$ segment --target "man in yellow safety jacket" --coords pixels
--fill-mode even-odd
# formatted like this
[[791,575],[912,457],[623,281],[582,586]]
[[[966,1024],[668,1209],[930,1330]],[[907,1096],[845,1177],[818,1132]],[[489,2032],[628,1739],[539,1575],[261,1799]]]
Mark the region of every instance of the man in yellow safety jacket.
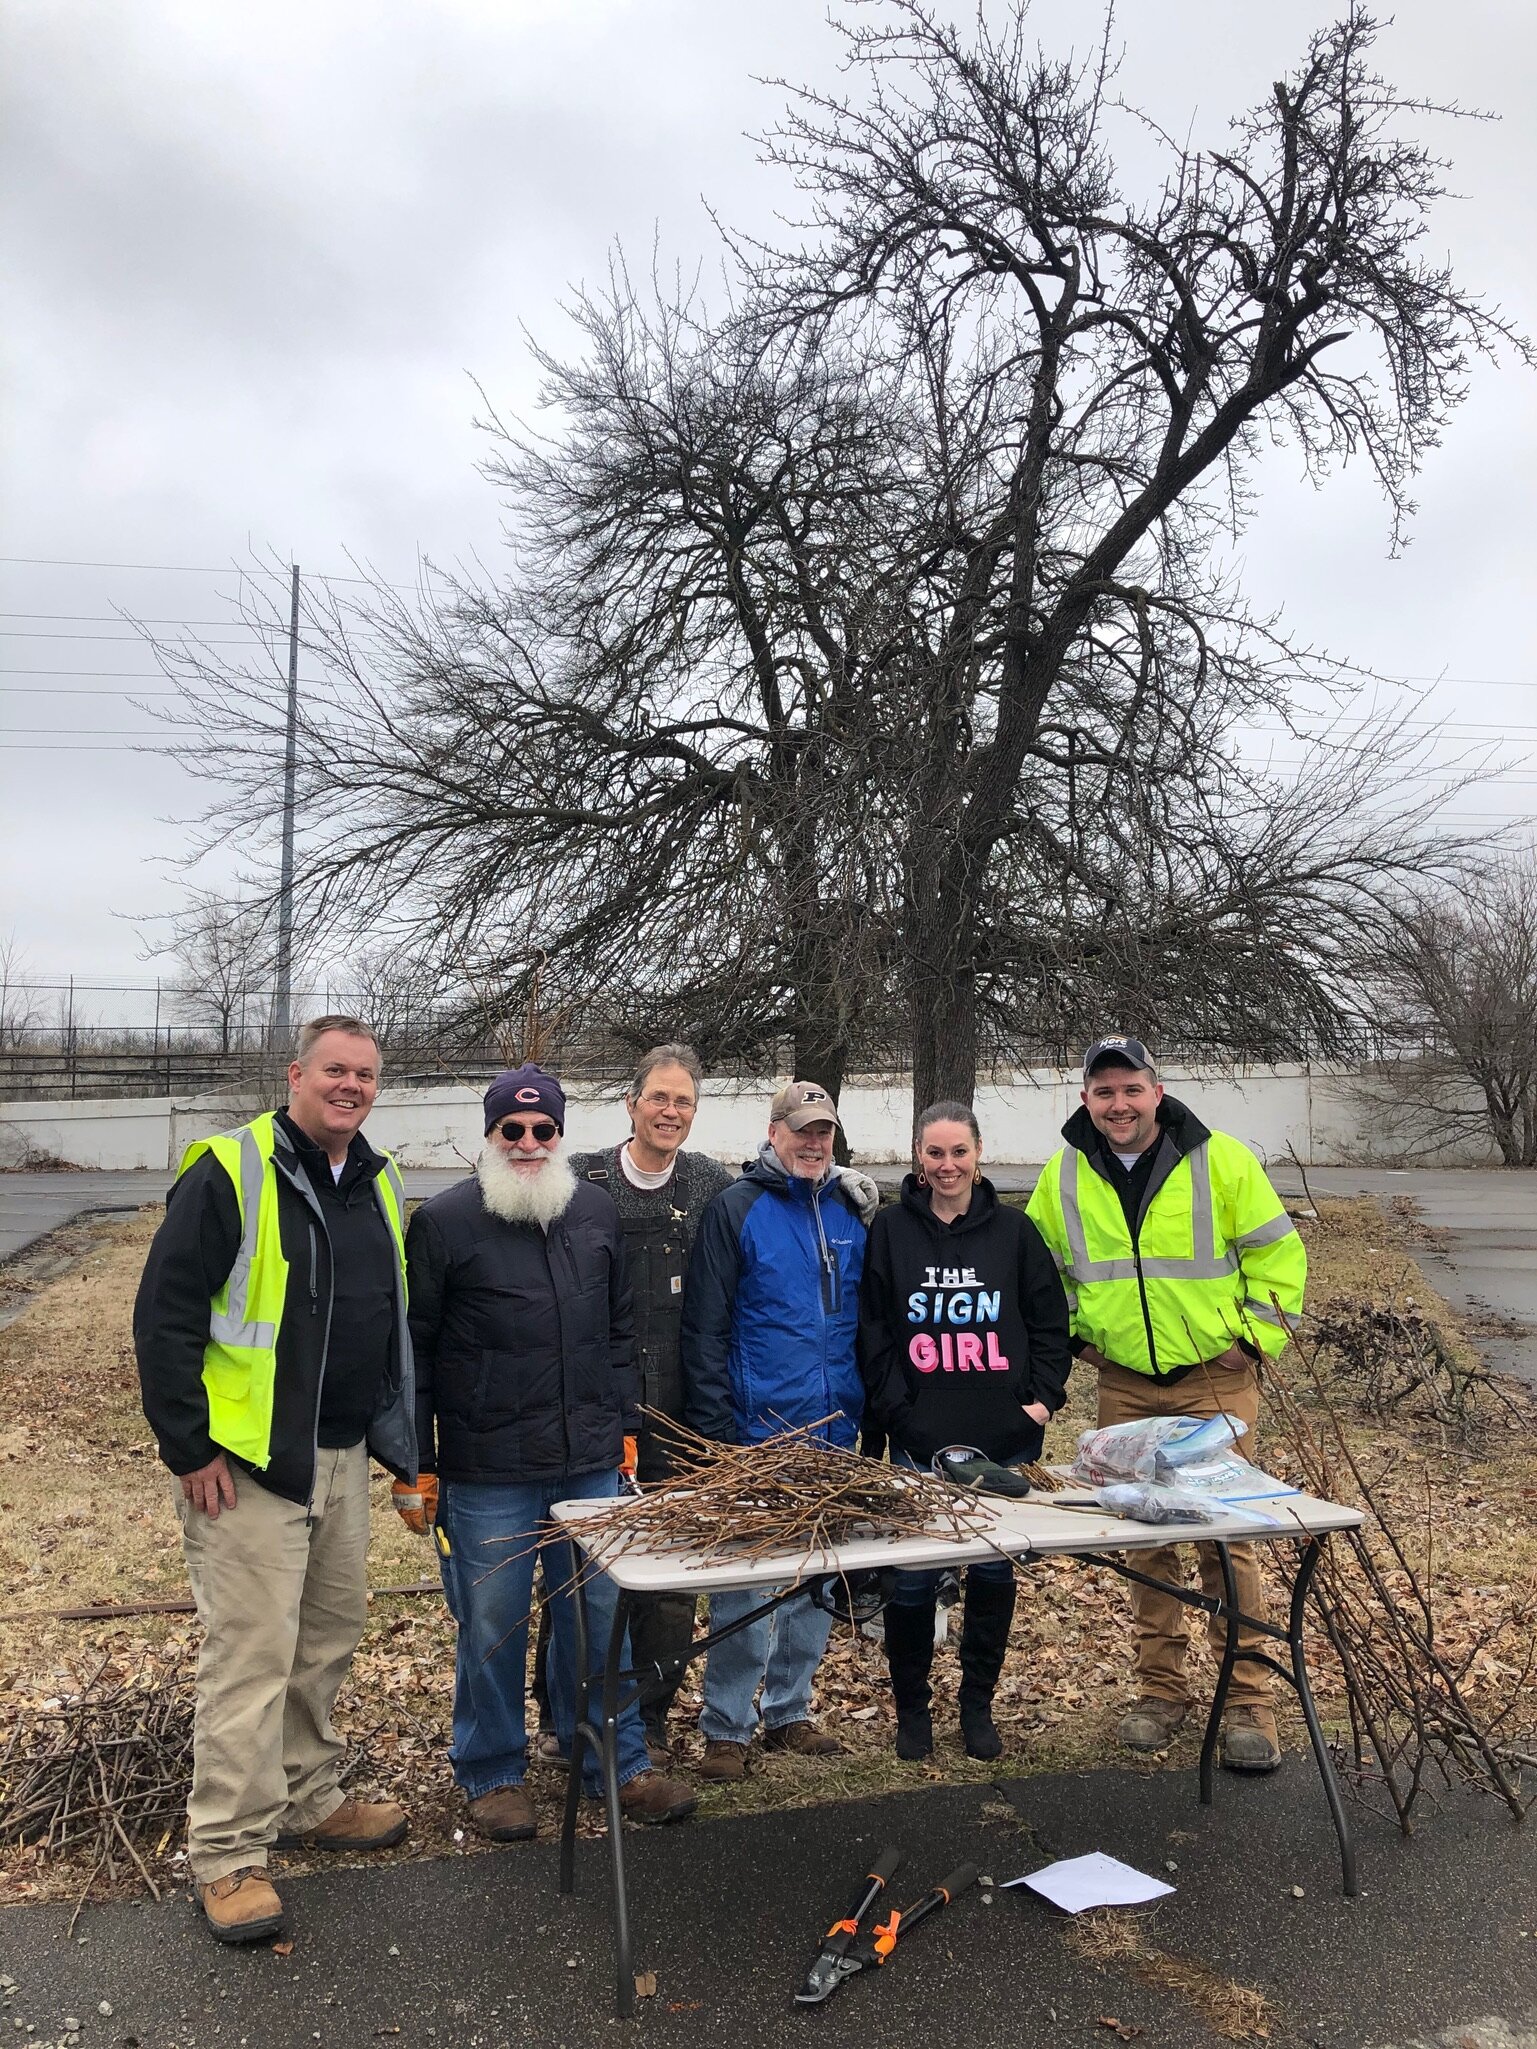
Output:
[[366,1621],[370,1451],[400,1479],[416,1480],[414,1397],[406,1310],[402,1183],[393,1162],[360,1135],[378,1089],[379,1048],[367,1024],[334,1015],[303,1026],[288,1077],[288,1108],[189,1147],[147,1260],[133,1316],[144,1409],[170,1472],[189,1577],[205,1635],[199,1662],[188,1842],[189,1863],[210,1929],[222,1941],[252,1941],[281,1927],[284,1909],[266,1873],[270,1845],[366,1851],[399,1842],[408,1825],[400,1806],[345,1798],[339,1784],[343,1745],[329,1717]]
[[[1098,1421],[1102,1426],[1150,1416],[1226,1414],[1248,1426],[1239,1448],[1254,1459],[1262,1358],[1282,1352],[1303,1308],[1305,1247],[1257,1158],[1237,1139],[1208,1129],[1187,1106],[1166,1095],[1140,1039],[1110,1035],[1097,1040],[1085,1054],[1082,1106],[1062,1129],[1067,1143],[1045,1166],[1027,1209],[1058,1263],[1073,1315],[1074,1351],[1098,1370]],[[1118,1728],[1121,1742],[1138,1752],[1164,1749],[1188,1712],[1185,1608],[1174,1596],[1131,1584],[1139,1697]],[[1222,1762],[1233,1771],[1268,1772],[1281,1761],[1266,1669],[1240,1659],[1234,1668],[1222,1734]],[[1253,1546],[1230,1549],[1240,1608],[1263,1618],[1263,1592]],[[1172,1546],[1139,1555],[1138,1566],[1156,1577],[1183,1585],[1179,1551]],[[1202,1590],[1222,1594],[1221,1564],[1211,1546],[1196,1547]],[[1240,1647],[1266,1648],[1258,1632],[1240,1631]],[[1213,1619],[1210,1640],[1220,1656],[1226,1629]]]

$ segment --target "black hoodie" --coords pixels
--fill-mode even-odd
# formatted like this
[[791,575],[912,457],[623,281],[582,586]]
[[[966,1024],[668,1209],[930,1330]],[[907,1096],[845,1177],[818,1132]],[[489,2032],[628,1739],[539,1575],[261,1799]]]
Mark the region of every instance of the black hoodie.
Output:
[[991,1182],[982,1179],[964,1216],[949,1225],[934,1217],[928,1192],[910,1173],[903,1182],[900,1203],[883,1207],[870,1227],[860,1299],[859,1357],[870,1409],[885,1426],[894,1445],[924,1464],[947,1443],[971,1444],[993,1459],[1034,1458],[1041,1449],[1042,1427],[1022,1413],[1025,1403],[1040,1402],[1053,1412],[1062,1405],[1070,1362],[1068,1308],[1055,1265],[1037,1230],[1021,1210],[1001,1203]]

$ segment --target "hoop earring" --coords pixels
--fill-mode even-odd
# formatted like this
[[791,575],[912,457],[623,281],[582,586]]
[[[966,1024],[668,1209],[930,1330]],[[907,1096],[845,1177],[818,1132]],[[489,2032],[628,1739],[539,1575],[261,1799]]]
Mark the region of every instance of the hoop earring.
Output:
[[972,1185],[975,1187],[980,1185],[983,1178],[980,1163],[974,1169]]
[[928,1183],[926,1175],[921,1167],[916,1168],[915,1174],[916,1184],[920,1187],[927,1187]]

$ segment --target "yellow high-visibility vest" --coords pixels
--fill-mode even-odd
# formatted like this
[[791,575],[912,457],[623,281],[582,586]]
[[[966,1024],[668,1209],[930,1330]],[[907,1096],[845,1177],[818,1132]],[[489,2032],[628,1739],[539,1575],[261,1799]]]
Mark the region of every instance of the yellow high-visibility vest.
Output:
[[[177,1178],[206,1153],[224,1169],[235,1189],[241,1220],[240,1244],[230,1275],[213,1299],[202,1376],[209,1404],[209,1434],[214,1442],[260,1470],[269,1464],[278,1339],[287,1300],[289,1265],[281,1247],[273,1113],[265,1113],[236,1131],[193,1142],[183,1155]],[[374,1184],[393,1242],[405,1286],[404,1185],[392,1156],[384,1154],[385,1165]]]
[[1074,1335],[1123,1367],[1150,1375],[1216,1358],[1240,1338],[1277,1356],[1300,1321],[1306,1275],[1306,1249],[1257,1158],[1240,1141],[1214,1132],[1177,1162],[1146,1208],[1135,1247],[1117,1190],[1076,1146],[1067,1145],[1046,1165],[1026,1210],[1056,1260],[1072,1314]]

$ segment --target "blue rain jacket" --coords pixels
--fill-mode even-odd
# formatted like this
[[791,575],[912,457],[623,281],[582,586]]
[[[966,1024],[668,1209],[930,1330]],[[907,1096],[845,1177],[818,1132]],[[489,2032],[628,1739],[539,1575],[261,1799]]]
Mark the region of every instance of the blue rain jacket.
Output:
[[703,1435],[720,1442],[755,1443],[839,1411],[826,1436],[833,1444],[851,1448],[857,1435],[865,1394],[856,1356],[859,1290],[867,1232],[836,1181],[818,1186],[788,1174],[766,1142],[740,1179],[714,1197],[701,1220],[688,1268],[681,1335],[686,1421]]

